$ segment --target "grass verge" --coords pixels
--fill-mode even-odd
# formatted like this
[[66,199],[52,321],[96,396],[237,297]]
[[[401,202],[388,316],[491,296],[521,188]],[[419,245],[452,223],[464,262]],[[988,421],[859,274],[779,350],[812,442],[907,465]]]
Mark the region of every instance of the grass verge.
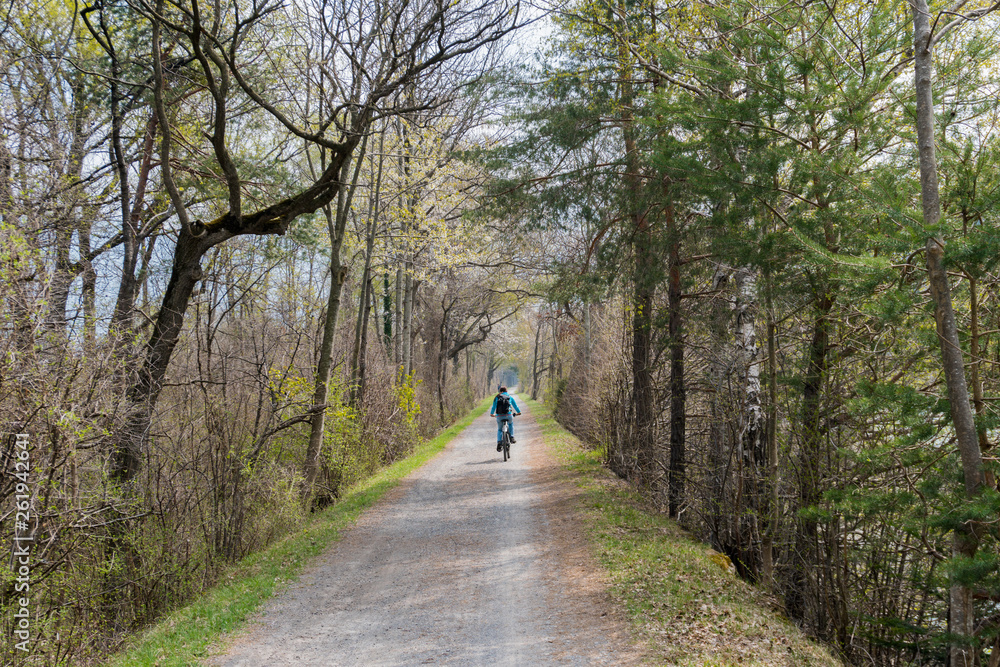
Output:
[[464,429],[489,406],[490,397],[461,419],[431,440],[419,446],[411,456],[396,462],[351,488],[340,501],[310,518],[307,525],[264,550],[243,559],[214,587],[186,606],[172,613],[134,639],[131,646],[111,658],[107,667],[169,666],[198,665],[200,659],[209,657],[209,647],[225,633],[238,629],[270,598],[298,576],[305,565],[339,538],[341,529],[353,523],[363,511],[374,503],[408,474],[442,451],[447,443]]
[[795,667],[841,666],[828,649],[811,640],[777,611],[765,593],[736,577],[727,558],[697,540],[664,515],[648,507],[632,486],[618,479],[603,466],[601,453],[582,447],[580,441],[557,423],[546,405],[526,399],[552,452],[559,458],[570,476],[585,491],[583,512],[590,541],[599,560],[608,573],[613,600],[627,612],[634,634],[646,642],[656,664],[683,666],[716,667],[743,665]]

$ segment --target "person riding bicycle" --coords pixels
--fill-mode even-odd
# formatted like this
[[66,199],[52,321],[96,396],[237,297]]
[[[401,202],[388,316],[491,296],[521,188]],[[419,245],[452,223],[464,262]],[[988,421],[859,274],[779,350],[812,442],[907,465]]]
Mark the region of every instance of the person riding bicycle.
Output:
[[506,386],[499,386],[499,392],[493,402],[490,413],[491,417],[496,416],[498,430],[497,439],[497,452],[501,451],[502,445],[503,421],[508,422],[508,431],[511,443],[517,443],[514,437],[513,422],[513,415],[521,415],[520,411],[513,397],[508,394]]

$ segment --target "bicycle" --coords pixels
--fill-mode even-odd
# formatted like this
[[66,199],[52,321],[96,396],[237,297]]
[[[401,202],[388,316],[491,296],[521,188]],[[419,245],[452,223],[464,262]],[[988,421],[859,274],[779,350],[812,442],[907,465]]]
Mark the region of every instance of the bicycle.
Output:
[[503,461],[506,462],[510,457],[510,437],[507,420],[502,423],[502,435],[501,444],[503,456]]

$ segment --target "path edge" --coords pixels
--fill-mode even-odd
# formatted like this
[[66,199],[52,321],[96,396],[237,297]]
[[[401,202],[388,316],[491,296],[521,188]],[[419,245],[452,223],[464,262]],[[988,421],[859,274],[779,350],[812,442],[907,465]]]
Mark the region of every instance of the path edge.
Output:
[[[737,578],[728,559],[702,543],[641,499],[633,486],[602,466],[600,452],[586,447],[556,420],[549,405],[537,400],[524,400],[539,426],[545,450],[560,463],[564,479],[579,486],[582,492],[579,514],[593,556],[608,578],[612,604],[629,625],[631,642],[646,663],[676,667],[697,667],[741,665],[763,667],[840,667],[844,665],[829,647],[807,636],[783,615],[771,595]],[[656,543],[680,546],[684,553],[683,559],[665,558]],[[628,568],[621,568],[620,558],[609,553],[618,547],[628,551]],[[740,656],[726,640],[746,651]],[[707,624],[705,617],[716,617]]]
[[297,580],[309,565],[341,539],[343,530],[355,524],[362,514],[395,488],[408,476],[438,456],[460,434],[489,407],[492,396],[481,401],[462,417],[430,440],[418,446],[412,454],[389,465],[367,479],[352,486],[338,502],[306,519],[305,525],[261,551],[247,556],[218,578],[220,582],[126,641],[122,648],[103,663],[107,667],[142,667],[202,664],[225,640],[225,636],[243,629],[265,604]]

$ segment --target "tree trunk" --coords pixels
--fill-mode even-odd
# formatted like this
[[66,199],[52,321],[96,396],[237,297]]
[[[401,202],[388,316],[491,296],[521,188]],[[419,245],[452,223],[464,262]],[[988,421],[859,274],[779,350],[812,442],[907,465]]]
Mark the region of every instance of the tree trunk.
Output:
[[370,216],[366,228],[365,262],[361,281],[362,287],[362,293],[359,302],[351,364],[352,379],[350,393],[350,402],[355,408],[358,404],[358,396],[363,390],[364,358],[370,307],[374,295],[372,291],[371,269],[375,232],[375,225]]
[[537,400],[539,392],[539,372],[538,367],[539,355],[540,337],[542,329],[542,322],[538,321],[536,328],[533,352],[532,385],[530,395],[533,400]]
[[591,306],[588,298],[584,303],[583,322],[585,336],[584,341],[585,346],[584,353],[584,373],[582,378],[584,393],[589,386],[592,372],[592,321]]
[[368,197],[368,213],[366,222],[365,257],[362,281],[362,295],[357,322],[352,368],[352,376],[350,400],[352,406],[357,407],[362,404],[366,371],[366,358],[370,311],[373,307],[375,299],[372,271],[373,253],[380,209],[380,195],[384,161],[384,149],[385,131],[380,134],[377,167],[373,158],[371,164],[373,188]]
[[370,277],[366,266],[361,279],[361,291],[359,298],[350,365],[351,377],[349,395],[349,404],[356,408],[360,382],[362,359],[364,355],[362,348],[362,339],[366,330],[370,301]]
[[[52,336],[46,343],[58,347],[68,341],[67,326],[67,310],[72,283],[83,269],[87,258],[81,253],[78,261],[71,260],[71,248],[74,234],[88,223],[81,223],[80,207],[75,200],[76,194],[71,190],[65,193],[66,200],[56,203],[58,213],[55,221],[55,264],[48,288],[49,309],[43,324]],[[79,182],[82,178],[86,131],[82,124],[85,113],[83,97],[77,90],[73,96],[74,115],[71,139],[66,158],[65,172],[60,175],[69,182]]]
[[[823,447],[825,428],[821,413],[823,385],[827,374],[829,343],[830,315],[835,301],[823,280],[814,304],[816,311],[803,386],[801,440],[799,456],[799,509],[818,506],[822,493],[820,462],[823,458]],[[794,618],[805,620],[815,627],[817,633],[822,635],[821,606],[817,577],[818,559],[818,522],[811,518],[798,518],[793,569],[786,599],[789,614]]]
[[761,508],[762,516],[766,518],[766,527],[762,540],[762,571],[765,583],[770,589],[774,582],[774,541],[779,527],[777,478],[778,474],[777,419],[777,361],[776,324],[770,297],[768,297],[767,308],[768,381],[767,424],[767,463],[765,489],[765,502]]
[[116,481],[127,482],[133,479],[140,469],[153,414],[174,347],[179,339],[185,314],[193,289],[202,276],[201,259],[210,247],[222,239],[215,240],[210,236],[194,237],[187,228],[182,228],[175,249],[171,275],[151,337],[146,346],[143,360],[136,381],[128,390],[129,409],[123,429],[118,433],[110,463],[110,477]]
[[635,253],[632,331],[632,355],[631,359],[632,381],[632,397],[631,401],[634,417],[634,428],[633,443],[636,471],[644,484],[651,484],[658,472],[658,460],[655,449],[654,433],[655,417],[651,362],[653,289],[648,271],[654,259],[649,251],[648,227],[642,222],[644,228],[634,249]]
[[55,340],[49,340],[48,344],[55,344],[57,340],[64,340],[67,323],[66,313],[69,297],[70,287],[75,277],[73,269],[73,263],[70,259],[71,243],[75,225],[71,219],[56,220],[55,241],[55,263],[54,270],[49,281],[47,298],[48,308],[44,321],[44,327],[50,334],[55,336]]
[[[654,293],[654,281],[649,274],[656,261],[652,251],[650,226],[643,200],[644,181],[637,142],[633,108],[635,93],[629,65],[633,59],[623,43],[619,45],[620,77],[618,96],[621,113],[622,138],[625,150],[626,184],[631,198],[628,216],[631,224],[633,267],[631,376],[632,384],[629,405],[632,418],[632,432],[626,443],[620,443],[625,467],[638,476],[643,483],[651,483],[658,469],[654,438],[655,414],[651,363],[652,306]],[[618,2],[619,8],[625,12],[624,3]]]
[[0,134],[0,220],[7,222],[12,222],[10,212],[13,206],[12,190],[10,185],[13,163],[13,158],[6,145],[7,138],[5,134]]
[[366,386],[367,352],[370,319],[374,316],[374,285],[370,277],[366,284],[366,295],[365,302],[369,305],[362,314],[363,320],[361,334],[359,342],[359,352],[357,370],[357,376],[356,393],[353,404],[357,407],[363,406]]
[[121,119],[113,120],[112,125],[114,162],[118,178],[123,181],[120,185],[123,250],[122,271],[116,303],[112,319],[112,327],[117,330],[116,334],[119,344],[123,345],[129,338],[134,325],[133,316],[138,288],[138,280],[136,274],[139,255],[139,228],[149,175],[152,165],[154,142],[157,126],[155,114],[147,122],[143,146],[143,156],[138,175],[134,202],[129,195],[129,175],[121,142]]
[[[330,283],[321,344],[314,381],[314,391],[312,405],[314,412],[311,422],[310,437],[305,456],[303,494],[304,498],[310,498],[318,471],[323,438],[325,431],[325,418],[333,356],[333,347],[340,306],[342,288],[346,277],[346,268],[340,264],[340,253],[342,245],[342,235],[337,235],[332,239],[330,262]],[[328,221],[337,217],[328,212]],[[337,222],[336,228],[341,227]]]
[[670,451],[668,505],[669,516],[675,518],[679,516],[685,493],[686,455],[686,391],[684,373],[684,349],[681,302],[682,298],[680,244],[679,231],[676,227],[672,205],[668,205],[666,211],[667,233],[670,240],[668,290],[668,322],[670,365]]
[[551,326],[553,339],[552,352],[550,358],[549,372],[550,378],[555,377],[557,381],[562,379],[562,367],[561,358],[559,352],[559,342],[558,319],[554,316],[551,321]]
[[[411,157],[411,142],[409,130],[404,118],[398,116],[395,129],[403,147],[398,159],[398,166],[404,177],[404,187],[410,194],[406,197],[405,208],[401,225],[401,235],[407,246],[405,252],[403,295],[404,303],[403,308],[402,359],[403,376],[408,377],[412,370],[412,320],[417,282],[414,276],[414,255],[408,239],[416,215],[417,197],[416,190],[412,182]],[[413,91],[412,85],[404,92],[412,98]]]
[[404,378],[410,375],[412,368],[412,323],[415,298],[416,283],[411,274],[412,262],[407,262],[407,268],[404,278],[404,293],[403,320],[401,341],[402,351],[402,374]]
[[84,320],[83,330],[85,343],[89,347],[95,345],[97,340],[96,329],[96,287],[97,277],[92,262],[86,259],[91,249],[91,236],[89,224],[81,224],[79,231],[79,245],[81,258],[82,288],[82,300]]
[[329,385],[332,367],[333,347],[341,299],[341,291],[346,275],[346,268],[342,266],[340,256],[345,234],[347,218],[360,171],[367,143],[367,135],[362,143],[353,176],[349,185],[347,178],[350,172],[351,161],[349,156],[345,158],[341,167],[335,216],[328,206],[324,208],[331,240],[330,253],[330,285],[321,345],[314,382],[314,391],[312,405],[313,414],[303,470],[303,499],[308,505],[318,472],[324,434]]
[[[971,323],[970,330],[970,355],[972,359],[970,366],[973,395],[973,404],[976,416],[982,421],[987,417],[985,401],[984,389],[981,373],[982,358],[980,325],[979,321],[980,307],[977,290],[978,281],[972,277],[968,275],[970,294]],[[991,446],[988,438],[986,426],[980,422],[977,426],[977,432],[981,455],[986,456]],[[984,470],[983,480],[985,485],[991,488],[997,487],[995,477],[991,470]]]
[[403,320],[404,282],[404,272],[402,268],[397,268],[395,278],[395,290],[394,313],[395,328],[393,334],[393,362],[399,369],[398,373],[403,371],[402,360]]
[[[123,348],[132,328],[132,309],[135,299],[136,286],[135,277],[138,254],[138,236],[131,207],[130,180],[122,138],[123,115],[120,110],[121,94],[119,89],[120,65],[116,52],[110,51],[111,75],[110,79],[111,143],[110,151],[119,189],[122,239],[122,268],[115,310],[112,316],[111,327],[119,349]],[[145,154],[151,157],[153,147],[154,137],[149,127],[157,127],[156,115],[151,113],[143,146]],[[144,174],[140,174],[140,180],[144,180]]]
[[712,386],[709,461],[711,479],[710,512],[709,520],[713,546],[731,557],[740,576],[755,581],[760,575],[760,512],[766,463],[764,424],[756,332],[756,278],[750,268],[734,269],[720,264],[713,279],[713,290],[716,294],[712,320],[712,334],[715,340],[709,368]]
[[[966,496],[971,499],[979,494],[984,482],[983,462],[965,375],[963,354],[944,260],[945,241],[940,222],[941,214],[935,151],[932,77],[933,73],[930,15],[926,0],[913,0],[915,79],[917,110],[917,127],[923,224],[930,234],[926,241],[925,256],[930,288],[935,307],[935,317],[951,414],[961,461]],[[951,585],[949,628],[951,633],[962,638],[952,643],[950,653],[951,667],[973,667],[976,660],[975,652],[969,643],[974,636],[975,620],[971,589],[954,580]],[[954,531],[954,548],[956,554],[970,559],[977,553],[979,542],[977,526],[968,524]]]
[[447,370],[447,357],[448,345],[447,340],[448,320],[451,308],[446,306],[442,311],[441,323],[438,332],[438,349],[436,357],[436,394],[439,410],[439,418],[442,425],[446,423],[445,395],[445,389]]
[[149,268],[152,261],[156,243],[158,237],[154,235],[145,238],[143,241],[144,247],[142,253],[142,259],[137,278],[137,284],[142,297],[141,306],[144,312],[148,312],[150,308],[149,288],[148,287]]
[[765,492],[766,466],[766,432],[762,398],[756,329],[757,298],[756,275],[747,267],[736,272],[736,344],[742,394],[740,446],[741,468],[739,495],[746,500],[743,505],[746,509],[740,518],[737,563],[741,576],[757,582],[761,572],[760,538],[762,531],[761,523],[766,502]]
[[729,339],[729,321],[731,317],[732,302],[729,285],[731,270],[728,266],[721,265],[716,269],[712,282],[713,300],[710,330],[713,339],[712,352],[708,366],[709,380],[711,384],[708,447],[709,504],[708,517],[710,542],[715,549],[726,553],[730,542],[727,527],[729,517],[724,516],[724,509],[732,509],[726,499],[726,474],[729,458],[726,445],[726,433],[730,431],[731,411],[727,409],[726,395],[727,381],[732,356]]
[[387,360],[394,360],[393,351],[393,316],[392,312],[393,306],[389,273],[385,272],[383,275],[383,307],[382,314],[383,336],[383,345]]

